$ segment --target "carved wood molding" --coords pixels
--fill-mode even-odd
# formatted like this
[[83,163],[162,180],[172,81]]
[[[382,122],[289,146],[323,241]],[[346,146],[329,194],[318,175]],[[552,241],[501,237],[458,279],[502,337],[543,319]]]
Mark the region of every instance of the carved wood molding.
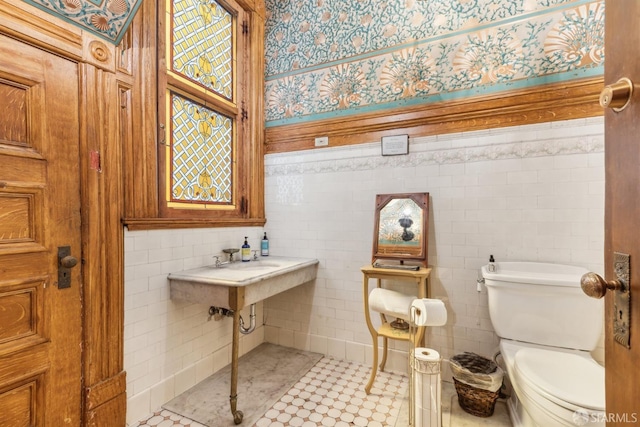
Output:
[[109,72],[115,73],[116,64],[115,66],[116,59],[115,52],[116,48],[112,45],[108,45],[100,40],[90,38],[88,35],[83,39],[84,45],[83,62],[90,64],[96,67]]
[[126,390],[126,374],[124,371],[90,387],[87,387],[85,391],[86,395],[85,401],[86,407],[86,412],[84,426],[89,427],[116,426],[121,426],[125,425],[127,399]]
[[126,393],[126,373],[123,371],[118,374],[105,380],[86,388],[86,402],[87,410],[93,410],[107,402]]
[[[104,108],[104,105],[119,105],[120,98],[115,75],[84,63],[81,68],[80,141],[80,159],[96,159],[82,163],[88,166],[81,170],[82,187],[83,259],[84,286],[83,295],[85,342],[83,350],[84,364],[83,370],[85,383],[95,392],[86,395],[93,400],[84,407],[89,408],[100,404],[103,400],[94,385],[115,377],[123,371],[124,295],[123,260],[122,249],[124,245],[121,222],[123,209],[122,196],[122,174],[119,124],[117,115],[121,108]],[[113,425],[124,425],[125,413],[113,418]],[[117,387],[124,396],[125,390],[124,381],[120,379]]]
[[510,91],[489,96],[479,96],[457,101],[451,101],[357,115],[340,118],[267,128],[265,134],[266,154],[309,149],[313,149],[315,137],[329,136],[329,147],[374,142],[384,136],[400,134],[407,134],[411,137],[425,136],[538,123],[598,116],[604,114],[598,102],[599,94],[603,86],[603,77],[598,77],[526,89]]
[[49,51],[78,61],[82,59],[82,30],[75,27],[59,19],[52,19],[50,15],[24,2],[18,2],[10,0],[0,0],[0,32],[22,40],[36,46]]

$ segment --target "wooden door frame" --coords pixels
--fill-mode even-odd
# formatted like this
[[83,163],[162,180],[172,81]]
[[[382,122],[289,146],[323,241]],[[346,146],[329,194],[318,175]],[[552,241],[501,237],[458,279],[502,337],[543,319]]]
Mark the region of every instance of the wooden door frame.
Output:
[[123,134],[120,130],[120,104],[128,83],[119,81],[116,64],[116,48],[62,20],[53,19],[46,13],[23,2],[0,0],[0,33],[63,57],[78,64],[80,111],[79,156],[82,215],[82,237],[83,349],[83,363],[83,426],[126,425],[126,379],[123,367],[124,317],[124,268],[122,212],[122,188],[121,145]]

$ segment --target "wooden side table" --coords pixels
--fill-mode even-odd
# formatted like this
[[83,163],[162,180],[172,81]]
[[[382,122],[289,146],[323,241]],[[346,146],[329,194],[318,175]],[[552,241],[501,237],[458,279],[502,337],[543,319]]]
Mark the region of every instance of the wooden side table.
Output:
[[[371,322],[369,303],[369,279],[377,279],[377,287],[382,287],[382,279],[391,280],[410,281],[415,283],[417,287],[417,294],[416,298],[429,298],[429,287],[428,282],[431,271],[431,268],[421,268],[417,271],[396,269],[374,268],[371,264],[361,268],[363,275],[364,309],[366,322],[373,339],[373,364],[371,376],[369,381],[365,388],[365,392],[369,394],[377,373],[378,363],[378,337],[383,337],[383,356],[380,366],[380,370],[384,372],[384,367],[387,359],[388,343],[388,338],[407,341],[411,341],[412,337],[409,330],[400,330],[391,327],[384,314],[380,313],[382,323],[380,327],[376,329]],[[419,346],[423,341],[425,327],[418,327],[415,334],[413,336],[414,346]]]

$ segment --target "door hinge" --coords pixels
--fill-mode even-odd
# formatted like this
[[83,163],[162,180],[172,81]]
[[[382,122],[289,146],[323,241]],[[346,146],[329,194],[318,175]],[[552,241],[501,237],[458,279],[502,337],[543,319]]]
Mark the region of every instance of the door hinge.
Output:
[[159,144],[164,145],[166,145],[166,138],[165,125],[162,123],[160,123],[159,126]]
[[241,26],[242,28],[242,34],[244,35],[248,35],[249,33],[249,27],[247,21],[243,21]]

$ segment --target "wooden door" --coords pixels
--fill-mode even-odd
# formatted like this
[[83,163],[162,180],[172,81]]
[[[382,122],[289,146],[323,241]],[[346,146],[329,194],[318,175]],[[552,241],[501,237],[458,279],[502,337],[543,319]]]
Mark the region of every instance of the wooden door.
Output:
[[[78,97],[79,93],[78,67],[75,63],[0,34],[0,342],[0,426],[80,426],[82,398],[81,359],[82,355],[80,198]],[[70,288],[58,287],[58,247],[69,246],[71,255],[78,259],[78,265],[70,269]]]
[[629,78],[636,86],[630,105],[619,113],[607,108],[605,112],[605,179],[606,183],[605,210],[605,278],[611,280],[616,279],[613,269],[613,252],[630,254],[631,313],[630,318],[630,346],[629,350],[613,340],[613,292],[607,292],[605,299],[605,366],[607,426],[625,425],[640,425],[640,30],[640,0],[610,0],[606,2],[605,40],[605,84],[609,85],[624,77]]

